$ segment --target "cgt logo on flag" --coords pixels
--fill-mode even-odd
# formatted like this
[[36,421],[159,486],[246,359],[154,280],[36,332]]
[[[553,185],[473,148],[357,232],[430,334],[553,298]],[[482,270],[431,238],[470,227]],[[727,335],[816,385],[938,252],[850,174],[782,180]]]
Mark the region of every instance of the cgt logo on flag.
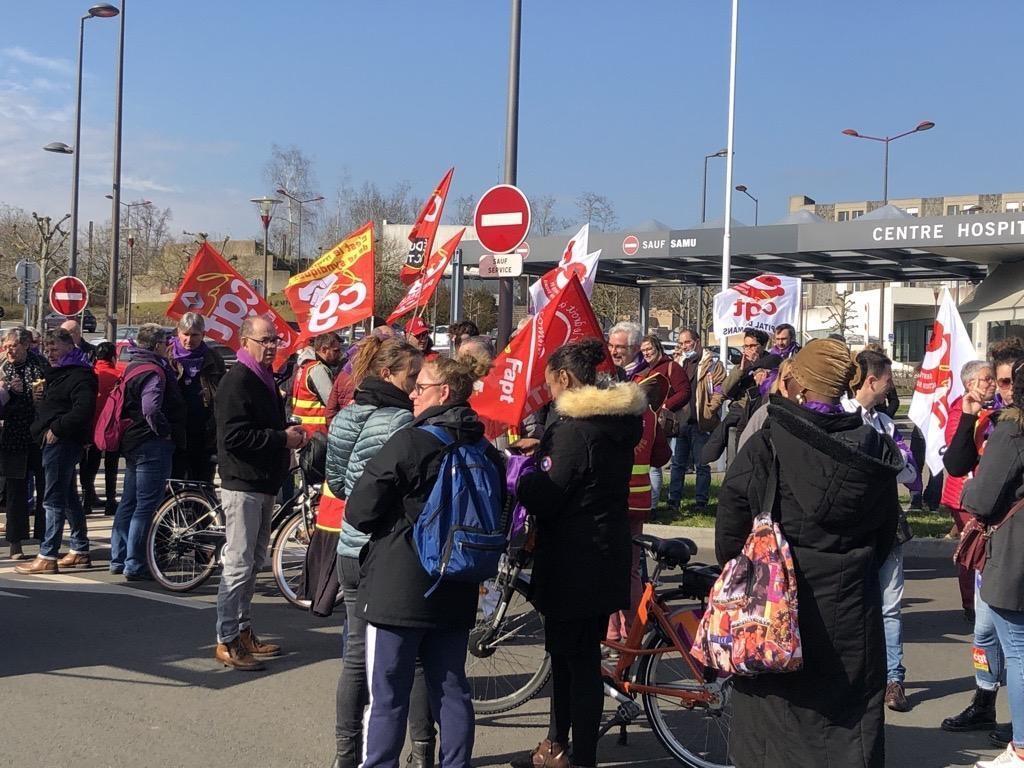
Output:
[[728,290],[714,295],[714,332],[719,338],[740,333],[744,328],[751,327],[768,332],[773,332],[776,326],[783,323],[796,324],[800,307],[801,279],[765,274],[734,286]]

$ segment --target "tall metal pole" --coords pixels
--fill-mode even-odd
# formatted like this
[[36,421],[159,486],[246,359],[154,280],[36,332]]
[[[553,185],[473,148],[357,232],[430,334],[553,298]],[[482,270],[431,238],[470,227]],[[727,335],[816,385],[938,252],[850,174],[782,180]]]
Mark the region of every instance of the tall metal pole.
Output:
[[885,151],[884,152],[884,163],[883,186],[883,204],[888,205],[888,174],[889,152],[889,145],[890,139],[886,138],[884,142]]
[[88,14],[80,19],[80,36],[78,54],[76,108],[71,196],[70,245],[70,257],[68,271],[70,275],[77,275],[78,245],[79,176],[81,152],[81,117],[84,39],[84,27]]
[[117,299],[120,239],[120,215],[122,120],[124,53],[124,43],[127,0],[122,0],[120,10],[120,22],[116,92],[114,148],[114,161],[112,198],[112,226],[113,240],[110,261],[107,304],[107,339],[112,342],[116,341],[117,319]]
[[89,258],[87,276],[91,279],[95,272],[94,254],[93,247],[94,222],[91,219],[88,224],[88,246]]
[[462,320],[462,302],[463,280],[464,276],[463,269],[463,253],[461,248],[457,248],[453,254],[452,269],[452,283],[450,301],[450,323],[454,323]]
[[[725,216],[723,236],[722,285],[722,292],[729,290],[731,262],[731,233],[733,178],[735,105],[737,54],[737,40],[739,0],[732,0],[731,39],[727,141],[725,199]],[[719,339],[723,364],[728,359],[728,339],[724,337]]]
[[[504,168],[504,183],[515,185],[517,178],[518,133],[520,52],[522,0],[511,0],[510,44]],[[499,283],[497,345],[500,350],[506,345],[511,334],[514,293],[513,281],[509,278],[500,278]]]
[[706,222],[706,210],[707,188],[707,172],[709,156],[705,156],[704,161],[704,166],[702,190],[701,211],[701,222],[702,224]]
[[262,216],[264,231],[264,267],[263,294],[264,298],[268,298],[270,294],[269,275],[270,277],[269,256],[269,234],[270,216]]
[[134,238],[130,233],[128,238],[129,244],[128,276],[126,292],[126,323],[131,326],[132,320],[132,307],[131,303],[132,299],[131,295],[133,290],[134,268]]

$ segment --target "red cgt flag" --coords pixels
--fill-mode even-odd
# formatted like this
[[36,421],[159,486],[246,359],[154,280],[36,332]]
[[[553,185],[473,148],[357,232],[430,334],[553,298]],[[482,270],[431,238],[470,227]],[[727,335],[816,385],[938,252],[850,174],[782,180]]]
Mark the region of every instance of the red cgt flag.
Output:
[[426,202],[408,236],[411,244],[406,261],[400,272],[400,279],[403,284],[410,285],[419,277],[423,270],[425,262],[431,254],[434,240],[454,171],[452,166]]
[[276,366],[282,364],[298,344],[299,337],[288,324],[208,242],[204,242],[191,261],[180,286],[166,313],[167,317],[177,320],[190,311],[200,313],[206,320],[206,335],[234,350],[241,346],[240,329],[245,317],[261,315],[273,322],[282,343],[275,361]]
[[325,253],[305,271],[291,278],[284,291],[304,333],[310,336],[331,332],[356,323],[372,316],[374,305],[374,263],[372,222],[368,222]]
[[[552,352],[565,344],[588,338],[604,339],[601,327],[577,276],[573,275],[564,288],[513,338],[505,349],[495,360],[492,370],[480,383],[470,402],[474,410],[485,419],[506,426],[516,425],[551,399],[545,384],[544,371]],[[612,365],[606,354],[605,368],[611,371]],[[488,429],[488,437],[496,437],[493,426]]]
[[433,254],[426,267],[410,286],[406,294],[386,320],[389,324],[403,315],[416,308],[426,305],[435,291],[465,232],[465,227]]

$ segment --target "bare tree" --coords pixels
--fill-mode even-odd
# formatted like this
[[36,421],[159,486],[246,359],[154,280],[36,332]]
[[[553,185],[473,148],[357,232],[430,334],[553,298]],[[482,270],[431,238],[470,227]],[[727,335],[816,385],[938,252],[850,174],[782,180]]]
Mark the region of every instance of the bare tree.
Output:
[[854,328],[854,322],[859,314],[856,308],[856,302],[846,294],[837,293],[832,301],[825,305],[829,324],[829,331],[847,336]]
[[552,195],[543,195],[530,199],[532,225],[530,230],[540,236],[549,236],[572,225],[571,220],[557,215],[556,210],[556,198]]
[[475,196],[471,195],[462,195],[452,201],[452,223],[457,225],[468,226],[473,226],[473,216],[477,200]]
[[[312,159],[296,146],[284,147],[272,143],[270,158],[264,168],[264,179],[275,191],[281,187],[291,195],[301,200],[312,198],[318,195]],[[276,215],[271,224],[270,237],[273,251],[286,259],[301,258],[297,251],[297,235],[300,224],[300,206],[285,196],[283,215]],[[319,225],[319,207],[313,204],[301,206],[301,224],[305,234],[312,236]],[[309,248],[304,245],[303,250],[308,252]]]
[[618,221],[614,210],[614,206],[608,197],[592,192],[583,192],[576,200],[576,205],[582,218],[593,226],[602,231],[607,231],[613,229]]
[[591,303],[602,324],[607,327],[621,320],[636,320],[639,316],[639,295],[636,289],[631,287],[599,284],[594,287]]
[[464,316],[475,322],[482,334],[488,333],[497,326],[497,306],[495,298],[489,289],[481,287],[467,292],[464,297]]

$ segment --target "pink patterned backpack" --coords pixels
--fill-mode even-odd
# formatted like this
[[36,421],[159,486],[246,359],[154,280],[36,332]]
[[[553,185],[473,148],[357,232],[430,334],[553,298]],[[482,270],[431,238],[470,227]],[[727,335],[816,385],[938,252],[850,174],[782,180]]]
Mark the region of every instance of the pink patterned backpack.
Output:
[[753,521],[753,527],[740,554],[728,562],[710,592],[707,609],[700,622],[691,651],[693,656],[707,666],[728,674],[749,675],[798,671],[803,664],[798,618],[798,599],[795,569],[790,549],[777,522],[772,519],[778,487],[778,463],[773,449],[773,462],[770,471],[762,510]]

